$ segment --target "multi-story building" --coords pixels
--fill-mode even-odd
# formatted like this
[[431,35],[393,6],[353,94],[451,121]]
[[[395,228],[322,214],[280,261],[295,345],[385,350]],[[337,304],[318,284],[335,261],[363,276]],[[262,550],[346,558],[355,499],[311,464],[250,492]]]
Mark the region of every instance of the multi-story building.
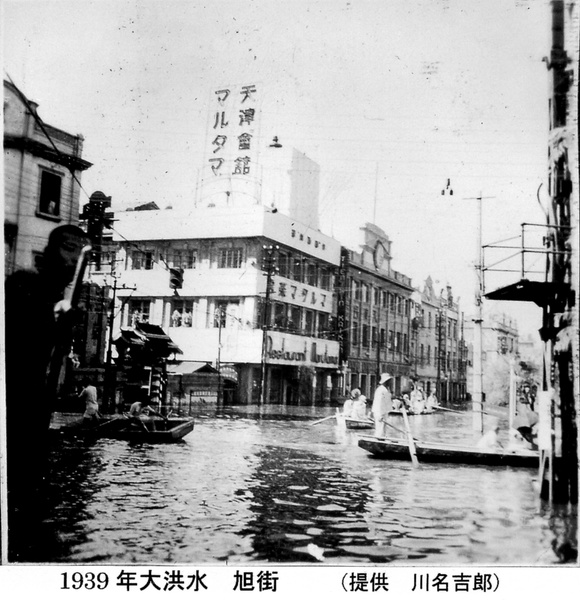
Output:
[[271,403],[308,404],[328,401],[339,384],[339,345],[336,339],[336,303],[333,297],[334,280],[340,261],[340,245],[335,240],[285,215],[257,204],[241,206],[204,207],[185,212],[166,210],[129,211],[116,214],[114,239],[119,245],[116,260],[117,281],[116,288],[121,315],[116,326],[128,329],[140,321],[161,326],[181,351],[180,360],[214,363],[224,375],[237,381],[238,400],[243,403],[267,402]]
[[428,277],[420,294],[421,301],[420,312],[417,321],[417,342],[414,360],[416,379],[428,393],[434,391],[441,401],[456,401],[466,399],[466,378],[467,348],[464,340],[463,331],[464,326],[462,314],[457,303],[453,298],[452,289],[449,285],[437,292],[434,288],[432,277]]
[[[486,312],[483,317],[482,334],[482,384],[485,401],[491,404],[500,405],[507,405],[509,400],[510,376],[510,369],[514,367],[519,357],[519,335],[516,321],[510,316],[497,312]],[[472,319],[467,319],[465,325],[465,337],[468,343],[473,343],[474,324]],[[472,371],[469,366],[468,370],[467,389],[471,394],[472,388]]]
[[391,264],[391,242],[383,230],[368,222],[362,229],[364,237],[360,252],[344,249],[337,293],[339,306],[338,318],[341,340],[341,355],[346,387],[352,389],[357,387],[366,395],[371,397],[381,372],[388,372],[394,377],[394,393],[399,394],[410,386],[414,333],[412,321],[415,313],[415,304],[411,297],[414,291],[410,278],[392,269]]
[[33,269],[37,266],[52,229],[63,224],[77,224],[79,217],[80,174],[92,165],[82,158],[83,136],[73,135],[43,122],[38,113],[38,104],[28,99],[11,83],[4,80],[4,191],[5,213],[4,219],[5,265],[7,275],[18,269]]

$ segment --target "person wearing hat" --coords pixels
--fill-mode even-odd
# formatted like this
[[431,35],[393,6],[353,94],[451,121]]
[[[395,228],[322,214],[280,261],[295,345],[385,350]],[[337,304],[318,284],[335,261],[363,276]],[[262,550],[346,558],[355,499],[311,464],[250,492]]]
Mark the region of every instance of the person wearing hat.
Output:
[[352,414],[352,418],[362,420],[367,419],[367,406],[366,404],[367,400],[365,395],[360,395],[356,401],[353,406]]
[[389,413],[392,409],[392,395],[389,388],[392,377],[387,373],[383,373],[380,377],[379,384],[374,394],[372,408],[372,412],[375,423],[375,433],[376,437],[386,437],[387,420]]
[[356,388],[352,390],[350,395],[345,402],[343,406],[343,415],[346,417],[351,417],[355,403],[361,394],[360,389]]

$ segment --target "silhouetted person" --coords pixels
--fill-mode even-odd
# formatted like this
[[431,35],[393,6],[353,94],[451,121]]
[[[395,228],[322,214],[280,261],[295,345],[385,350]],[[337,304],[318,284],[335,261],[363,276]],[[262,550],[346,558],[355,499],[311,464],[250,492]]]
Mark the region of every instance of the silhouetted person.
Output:
[[46,466],[48,428],[62,374],[64,358],[70,349],[72,337],[72,312],[64,298],[65,288],[74,278],[76,266],[82,249],[89,242],[86,234],[77,226],[66,225],[55,228],[51,233],[38,271],[20,270],[13,273],[5,280],[5,315],[6,421],[9,560],[21,560],[20,551],[13,546],[16,542],[23,548],[30,546],[34,536],[34,518],[40,515],[42,510],[42,494],[37,494]]

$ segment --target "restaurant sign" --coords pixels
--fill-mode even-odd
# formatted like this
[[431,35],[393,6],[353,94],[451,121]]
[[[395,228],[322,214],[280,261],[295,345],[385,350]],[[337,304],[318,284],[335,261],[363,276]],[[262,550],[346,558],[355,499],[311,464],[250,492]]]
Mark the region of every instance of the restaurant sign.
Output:
[[301,366],[338,367],[338,346],[337,342],[274,332],[270,332],[266,340],[265,357],[268,364],[285,364]]

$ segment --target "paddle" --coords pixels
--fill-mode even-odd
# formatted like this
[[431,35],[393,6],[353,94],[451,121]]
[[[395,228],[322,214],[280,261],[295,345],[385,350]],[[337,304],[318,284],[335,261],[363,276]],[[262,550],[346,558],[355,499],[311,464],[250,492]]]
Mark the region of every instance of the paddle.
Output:
[[413,466],[415,467],[419,466],[419,462],[416,454],[416,450],[412,434],[411,433],[407,412],[403,405],[401,408],[405,425],[408,442],[409,449]]
[[321,423],[331,419],[335,419],[337,415],[332,415],[325,418],[318,420],[309,424],[312,426],[317,425]]
[[454,413],[461,414],[465,414],[465,411],[460,411],[443,407],[441,406],[435,406],[434,408],[437,410],[441,410]]

